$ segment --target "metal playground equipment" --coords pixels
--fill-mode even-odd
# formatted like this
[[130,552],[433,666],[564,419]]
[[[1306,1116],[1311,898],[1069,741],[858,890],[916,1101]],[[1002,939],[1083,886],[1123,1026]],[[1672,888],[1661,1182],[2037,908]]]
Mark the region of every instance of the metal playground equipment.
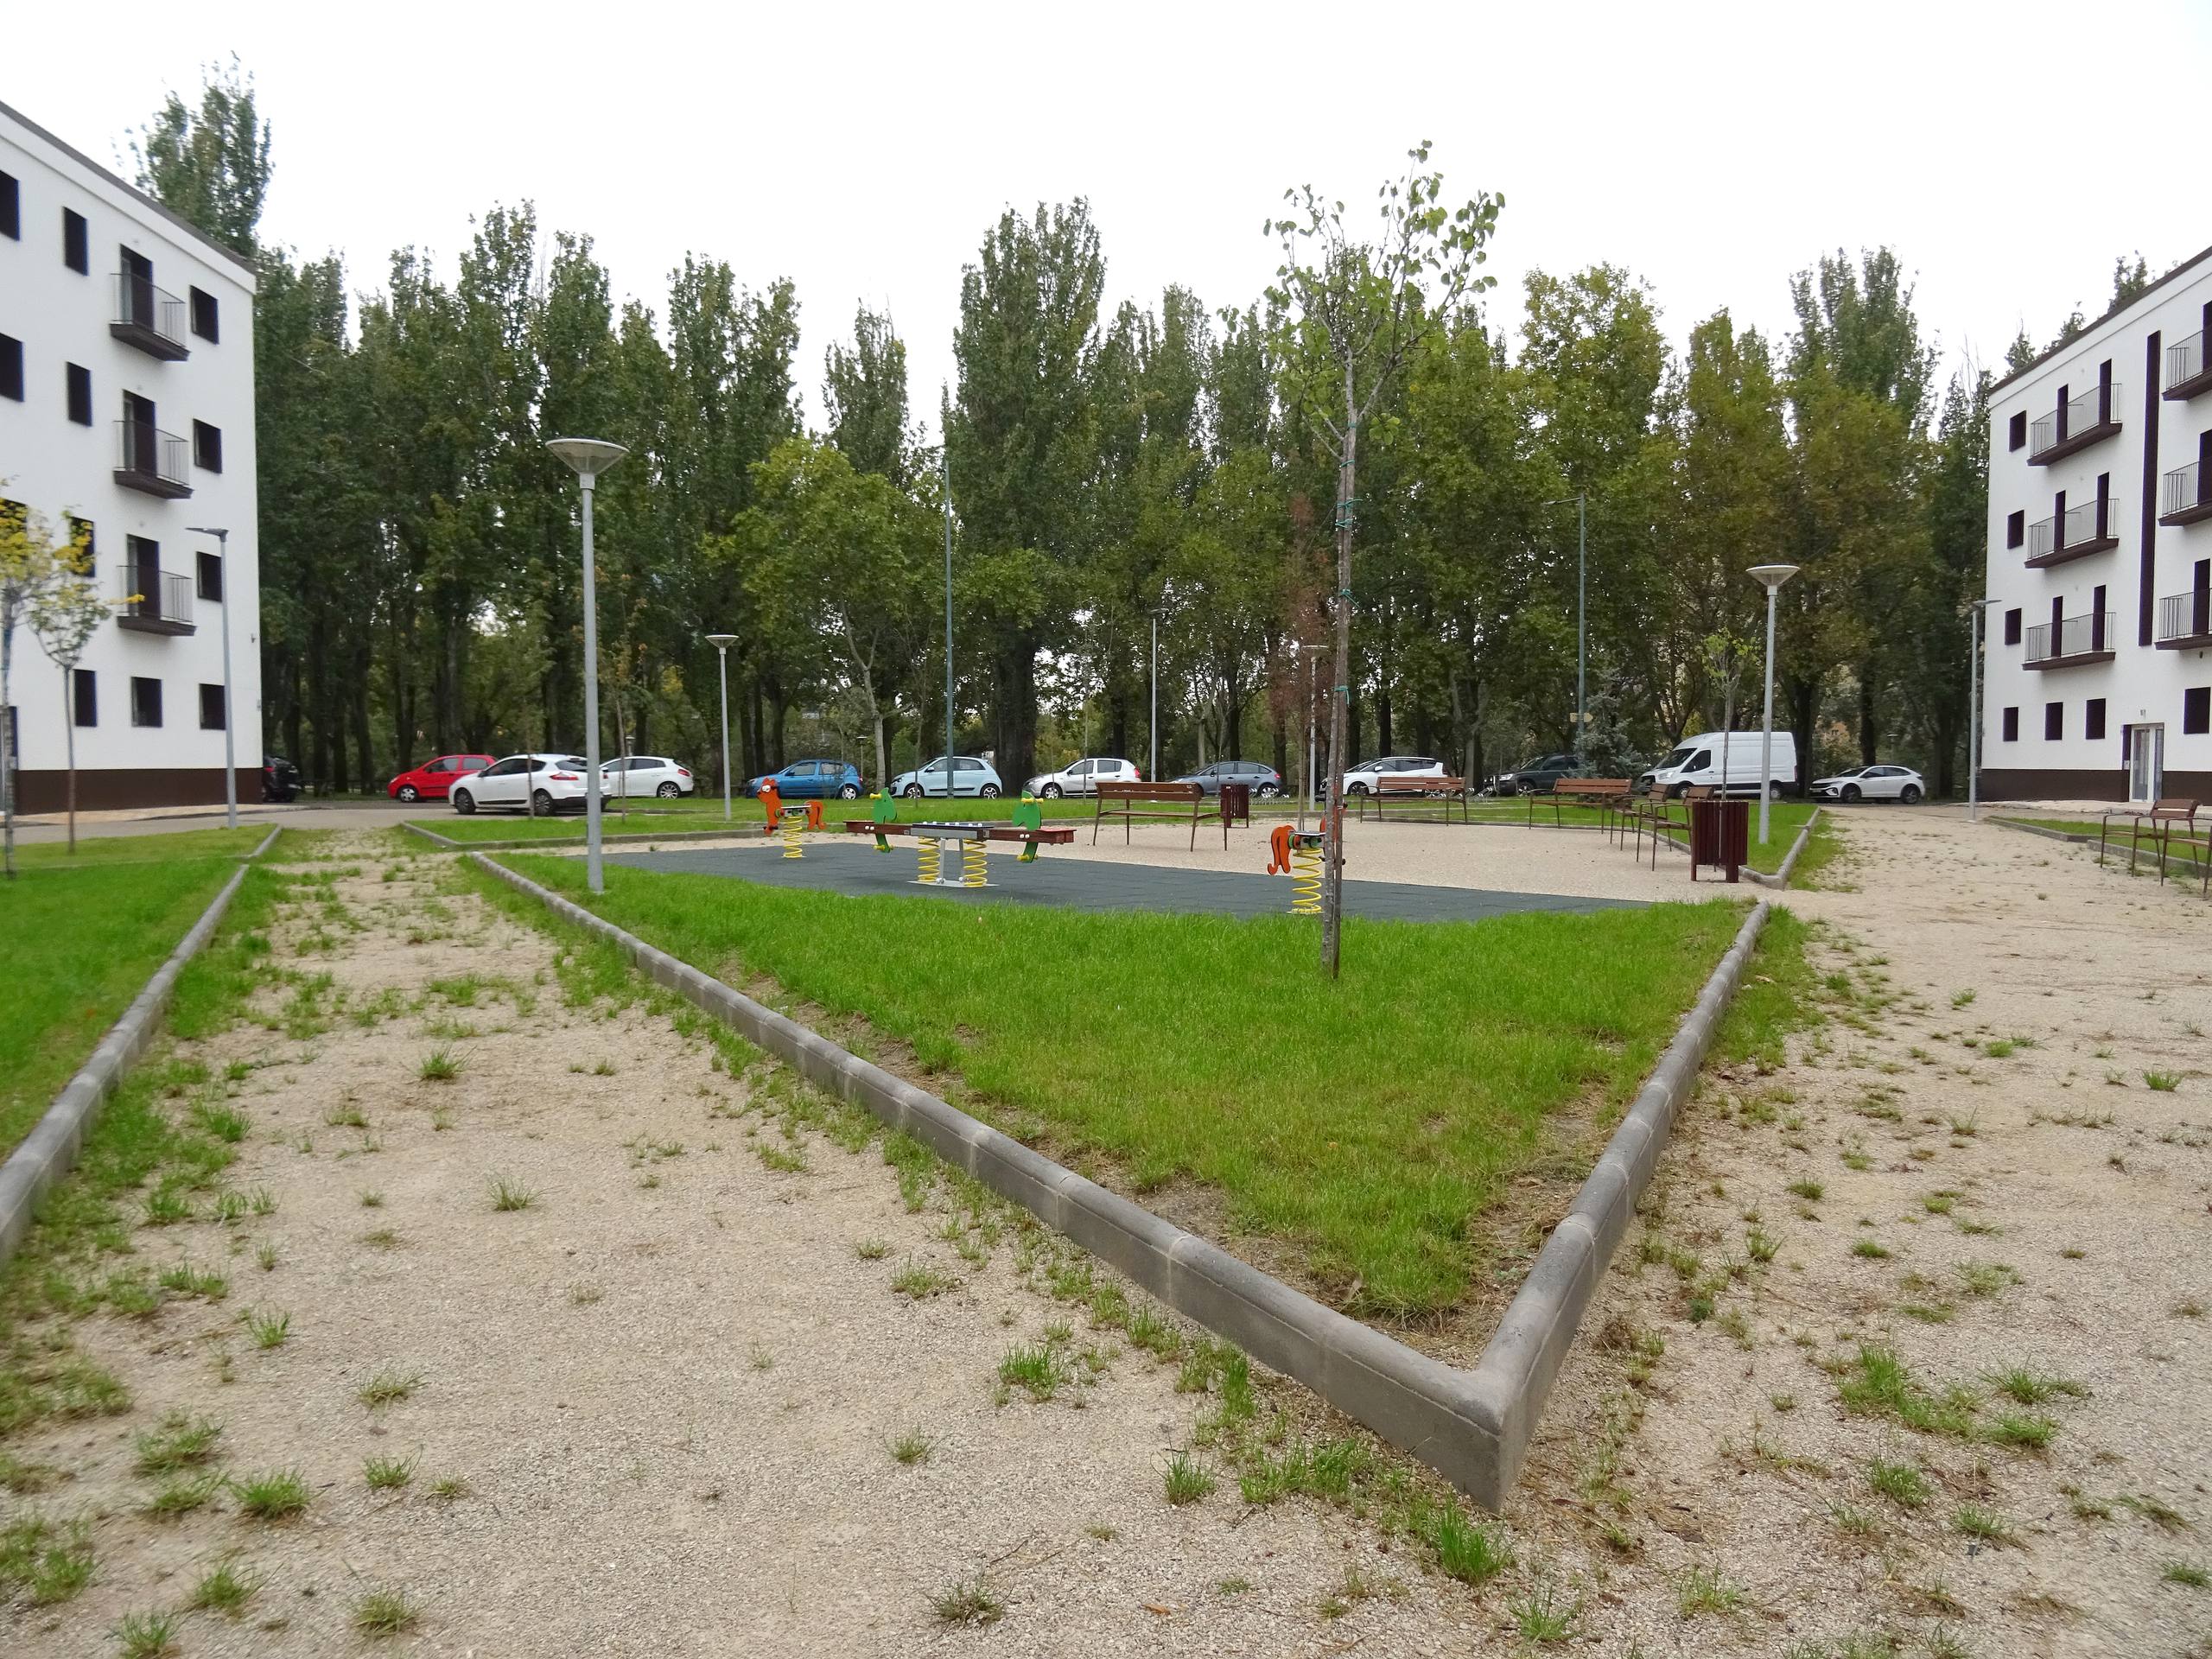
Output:
[[1034,862],[1040,845],[1071,843],[1075,830],[1065,826],[1044,827],[1042,805],[1027,799],[1014,804],[1008,822],[899,822],[897,801],[880,793],[874,798],[869,819],[848,819],[843,827],[849,833],[873,835],[876,852],[890,852],[889,835],[912,835],[918,851],[917,884],[943,887],[978,888],[988,886],[987,842],[1007,840],[1023,843],[1017,862]]
[[1272,832],[1270,839],[1271,855],[1267,874],[1289,874],[1293,880],[1292,915],[1320,914],[1325,836],[1321,830],[1306,831],[1280,824]]

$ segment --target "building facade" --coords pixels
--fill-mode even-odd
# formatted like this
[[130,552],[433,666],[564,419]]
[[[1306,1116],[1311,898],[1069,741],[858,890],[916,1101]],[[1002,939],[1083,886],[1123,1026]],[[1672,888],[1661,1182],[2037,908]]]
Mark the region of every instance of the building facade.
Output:
[[2150,801],[2164,795],[2212,799],[2212,248],[1995,387],[1993,397],[1981,787],[1988,797]]
[[16,629],[11,694],[19,810],[54,810],[65,801],[67,741],[73,731],[79,807],[95,809],[222,801],[226,714],[231,718],[240,800],[257,801],[262,752],[253,375],[254,268],[4,104],[0,110],[0,510],[28,510],[60,535],[74,521],[89,531],[99,591],[114,604],[67,683],[25,626]]

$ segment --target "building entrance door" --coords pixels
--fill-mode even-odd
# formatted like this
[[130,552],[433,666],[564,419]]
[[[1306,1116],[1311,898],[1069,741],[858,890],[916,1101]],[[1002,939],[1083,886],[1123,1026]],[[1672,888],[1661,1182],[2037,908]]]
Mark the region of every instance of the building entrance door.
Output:
[[2162,725],[2136,725],[2130,728],[2129,799],[2133,804],[2154,804],[2163,791],[2163,743],[2164,729]]

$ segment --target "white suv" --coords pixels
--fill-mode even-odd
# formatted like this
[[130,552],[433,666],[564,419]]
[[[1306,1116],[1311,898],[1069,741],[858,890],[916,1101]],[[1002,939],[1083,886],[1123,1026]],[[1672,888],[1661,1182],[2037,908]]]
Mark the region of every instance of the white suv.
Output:
[[1444,777],[1443,765],[1433,758],[1413,756],[1390,756],[1360,763],[1343,776],[1341,787],[1347,797],[1375,793],[1381,775]]
[[1130,761],[1119,758],[1093,758],[1080,759],[1062,770],[1031,777],[1025,785],[1027,793],[1046,800],[1068,795],[1093,795],[1099,782],[1135,783],[1142,781],[1141,771]]
[[454,783],[449,799],[456,812],[466,817],[481,809],[509,809],[545,815],[564,810],[584,810],[588,797],[588,762],[582,757],[549,752],[508,756]]

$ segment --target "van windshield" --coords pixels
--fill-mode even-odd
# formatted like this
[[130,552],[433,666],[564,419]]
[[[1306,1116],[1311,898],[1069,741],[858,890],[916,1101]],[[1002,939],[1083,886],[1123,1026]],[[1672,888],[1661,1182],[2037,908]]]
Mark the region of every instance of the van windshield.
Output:
[[1674,770],[1684,766],[1691,758],[1693,752],[1691,747],[1685,746],[1672,751],[1661,764],[1660,770]]

